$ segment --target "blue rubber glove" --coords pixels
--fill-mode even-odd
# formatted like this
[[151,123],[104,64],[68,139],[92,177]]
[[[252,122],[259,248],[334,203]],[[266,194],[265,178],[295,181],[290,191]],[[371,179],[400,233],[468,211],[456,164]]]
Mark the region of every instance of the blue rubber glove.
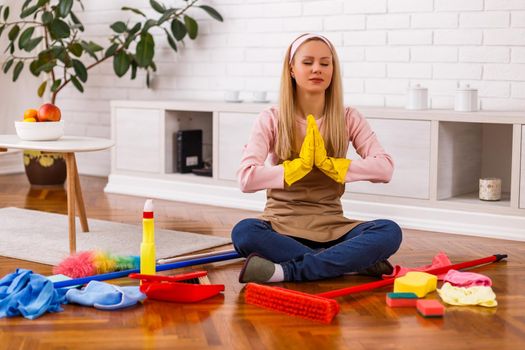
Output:
[[138,286],[130,286],[122,287],[98,281],[90,281],[82,290],[74,289],[67,290],[66,297],[68,302],[80,304],[86,306],[92,306],[98,309],[107,310],[116,310],[132,306],[145,299],[147,296],[140,291]]
[[0,318],[7,317],[11,317],[21,315],[28,319],[35,319],[47,312],[58,312],[63,311],[61,304],[65,303],[64,291],[54,289],[52,282],[42,275],[36,274],[29,270],[23,269],[17,269],[14,273],[4,276],[0,281]]

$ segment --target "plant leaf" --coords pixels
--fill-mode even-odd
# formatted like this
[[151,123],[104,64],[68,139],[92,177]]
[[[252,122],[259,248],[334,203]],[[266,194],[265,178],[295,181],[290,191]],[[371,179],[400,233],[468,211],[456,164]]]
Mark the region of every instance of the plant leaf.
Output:
[[175,39],[178,41],[180,41],[184,38],[187,33],[187,31],[185,25],[179,19],[175,18],[171,23],[171,30]]
[[6,20],[7,22],[7,20],[9,16],[10,11],[9,6],[6,6],[4,10],[3,18],[5,22]]
[[35,28],[33,27],[29,27],[23,31],[19,38],[18,45],[19,49],[23,49],[31,38]]
[[42,14],[42,18],[41,18],[44,25],[47,25],[51,23],[53,19],[53,15],[52,12],[46,11]]
[[6,27],[5,25],[0,25],[0,36],[1,36]]
[[72,62],[74,70],[79,79],[83,82],[86,82],[88,77],[88,75],[87,70],[85,66],[80,60],[74,59],[73,58]]
[[197,22],[191,17],[186,15],[184,17],[184,22],[187,29],[188,33],[189,36],[192,40],[196,38],[198,34],[198,26]]
[[137,23],[129,30],[129,34],[127,34],[131,36],[137,33],[140,29],[142,25],[139,21],[138,23]]
[[44,81],[39,87],[37,91],[38,96],[41,97],[42,97],[45,91],[47,85],[47,81]]
[[55,58],[55,56],[51,48],[46,50],[44,50],[38,53],[38,59],[43,62],[45,63]]
[[154,40],[152,35],[148,33],[141,35],[141,39],[137,45],[136,50],[136,61],[140,67],[146,67],[150,65],[153,59],[154,53]]
[[57,18],[56,18],[49,24],[48,28],[53,39],[59,39],[68,38],[70,35],[70,29],[67,23]]
[[84,92],[84,89],[82,85],[78,79],[77,80],[76,76],[71,76],[71,81],[76,88],[81,92]]
[[211,17],[218,21],[223,22],[223,18],[220,14],[219,12],[218,12],[213,8],[209,6],[205,5],[201,5],[196,7],[199,7],[209,14]]
[[5,75],[6,74],[12,65],[14,61],[14,59],[12,58],[10,59],[4,63],[3,67],[3,71]]
[[42,70],[43,71],[47,73],[51,72],[56,65],[57,60],[53,60],[51,61],[46,63],[40,66],[38,72],[39,74]]
[[95,52],[94,52],[89,44],[85,41],[81,41],[80,44],[84,50],[86,52],[97,61],[98,61],[98,57],[97,57]]
[[70,67],[72,66],[72,62],[70,57],[65,47],[59,46],[54,46],[52,49],[54,56],[64,63],[66,67]]
[[37,3],[36,5],[29,7],[28,7],[21,12],[20,17],[20,18],[24,18],[29,16],[37,11],[40,7]]
[[133,60],[131,63],[131,78],[133,81],[136,77],[138,65],[137,65],[136,61]]
[[126,31],[127,31],[127,27],[125,23],[122,21],[118,21],[114,23],[110,26],[110,28],[117,33],[122,33]]
[[31,0],[25,0],[21,8],[22,11],[26,9],[28,5],[33,1]]
[[15,82],[18,78],[24,66],[24,65],[23,61],[19,61],[16,65],[13,72],[13,80],[11,81]]
[[24,45],[24,50],[28,52],[31,52],[43,39],[43,37],[39,37],[32,39],[26,43],[25,47]]
[[159,25],[166,21],[170,17],[174,14],[175,14],[178,9],[179,8],[173,8],[168,10],[158,19],[158,23]]
[[142,28],[142,33],[144,33],[148,31],[149,29],[150,28],[158,24],[157,21],[156,21],[152,19],[148,19],[145,23],[143,29]]
[[55,92],[57,90],[61,83],[61,79],[58,79],[54,81],[50,89],[52,91],[50,92]]
[[114,55],[119,45],[118,43],[114,43],[106,50],[105,55],[106,58]]
[[11,29],[8,34],[8,38],[10,41],[14,41],[18,35],[20,31],[20,26],[19,28],[18,24],[15,24]]
[[72,21],[76,24],[80,31],[84,32],[84,27],[83,25],[76,15],[72,12],[70,13]]
[[29,68],[30,72],[35,76],[38,76],[40,72],[40,68],[42,65],[43,64],[41,60],[35,59],[37,60],[34,60],[30,63]]
[[146,15],[141,11],[135,8],[127,7],[122,7],[121,9],[125,11],[128,10],[126,11],[131,11],[146,18]]
[[74,55],[77,57],[79,57],[82,55],[83,49],[81,45],[77,42],[73,42],[68,46],[68,50]]
[[117,53],[114,57],[113,62],[113,66],[115,74],[119,77],[121,77],[126,74],[126,73],[130,66],[130,58],[126,52],[122,50]]
[[168,42],[172,49],[176,52],[177,52],[177,47],[176,42],[169,32],[168,33],[167,29],[164,29],[165,32],[167,37]]
[[103,47],[102,47],[96,43],[92,41],[90,41],[89,44],[90,48],[95,52],[102,51],[103,49]]
[[156,1],[154,0],[150,0],[150,4],[153,9],[158,12],[162,14],[165,12],[166,12],[166,8],[162,5]]
[[72,6],[73,6],[73,0],[60,0],[58,7],[60,15],[63,18],[67,17],[70,14]]

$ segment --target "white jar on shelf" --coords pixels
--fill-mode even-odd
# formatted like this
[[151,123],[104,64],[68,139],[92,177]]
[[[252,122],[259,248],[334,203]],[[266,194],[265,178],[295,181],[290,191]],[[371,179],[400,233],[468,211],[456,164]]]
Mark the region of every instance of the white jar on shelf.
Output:
[[468,84],[463,87],[457,88],[455,95],[455,111],[460,111],[467,112],[478,111],[478,90],[474,88],[471,88],[469,84]]
[[423,110],[428,109],[428,89],[424,87],[423,88],[420,84],[416,84],[408,89],[407,96],[407,100],[406,109],[413,110]]

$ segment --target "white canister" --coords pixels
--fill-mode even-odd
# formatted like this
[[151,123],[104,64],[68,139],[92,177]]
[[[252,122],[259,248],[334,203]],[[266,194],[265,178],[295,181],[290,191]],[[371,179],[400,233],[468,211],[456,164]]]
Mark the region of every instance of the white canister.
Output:
[[468,84],[463,87],[456,90],[455,99],[455,110],[457,111],[470,112],[478,110],[478,89],[472,88]]
[[415,84],[417,85],[408,88],[406,109],[413,110],[421,110],[428,109],[428,88],[423,87],[419,84]]
[[479,199],[483,200],[492,201],[497,201],[501,199],[501,178],[479,178]]

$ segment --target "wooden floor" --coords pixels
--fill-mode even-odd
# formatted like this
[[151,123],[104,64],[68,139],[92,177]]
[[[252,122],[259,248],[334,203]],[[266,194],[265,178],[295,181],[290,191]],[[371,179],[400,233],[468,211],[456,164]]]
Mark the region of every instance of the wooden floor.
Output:
[[[492,278],[499,306],[492,309],[480,307],[447,307],[445,318],[427,319],[420,316],[412,309],[391,309],[384,304],[386,288],[356,295],[338,298],[342,310],[331,325],[325,325],[261,309],[243,302],[243,285],[236,280],[242,263],[237,261],[206,265],[212,282],[226,284],[225,294],[204,302],[187,305],[150,301],[131,309],[110,312],[72,305],[64,305],[64,312],[46,315],[33,321],[22,318],[0,319],[0,349],[187,349],[202,348],[235,349],[513,349],[523,348],[525,342],[525,243],[419,231],[404,229],[404,241],[399,252],[391,259],[392,263],[410,266],[428,264],[436,253],[444,250],[453,262],[470,260],[498,253],[509,253],[508,261],[484,266],[475,270]],[[228,237],[232,226],[242,218],[254,216],[253,212],[166,201],[155,200],[156,227]],[[145,198],[104,194],[105,178],[81,176],[81,180],[88,217],[127,223],[139,224]],[[11,206],[66,214],[66,200],[64,189],[31,189],[24,175],[0,175],[0,207]],[[314,293],[369,282],[371,278],[359,276],[347,276],[321,282],[280,284],[288,288]],[[46,275],[51,273],[51,266],[0,257],[0,277],[21,267]],[[135,283],[127,279],[121,279],[113,282],[124,284]]]

